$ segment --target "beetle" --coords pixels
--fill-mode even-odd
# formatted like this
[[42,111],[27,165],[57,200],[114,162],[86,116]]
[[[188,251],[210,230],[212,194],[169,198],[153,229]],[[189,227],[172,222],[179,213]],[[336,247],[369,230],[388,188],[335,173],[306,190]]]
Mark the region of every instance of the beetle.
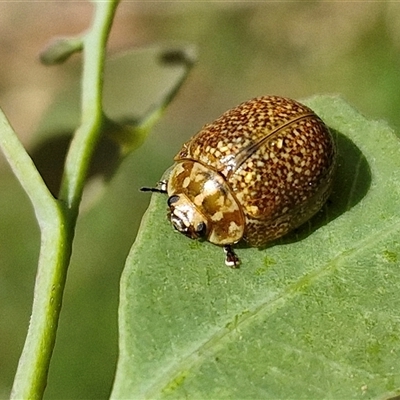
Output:
[[212,123],[206,125],[183,146],[174,159],[175,163],[166,179],[153,188],[142,188],[141,190],[168,194],[169,219],[176,230],[193,239],[203,239],[224,248],[226,266],[237,268],[240,262],[232,247],[243,239],[252,247],[262,247],[298,227],[319,211],[327,199],[331,191],[335,166],[336,150],[334,141],[328,127],[310,108],[292,99],[276,96],[264,96],[249,100],[227,111]]

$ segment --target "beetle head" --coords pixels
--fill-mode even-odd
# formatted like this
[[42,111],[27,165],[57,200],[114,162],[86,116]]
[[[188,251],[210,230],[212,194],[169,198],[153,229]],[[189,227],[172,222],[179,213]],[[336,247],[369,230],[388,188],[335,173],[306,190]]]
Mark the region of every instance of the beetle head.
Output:
[[170,209],[169,218],[175,229],[186,236],[192,239],[206,239],[208,232],[208,223],[207,219],[187,196],[183,194],[174,194],[168,198],[168,205]]

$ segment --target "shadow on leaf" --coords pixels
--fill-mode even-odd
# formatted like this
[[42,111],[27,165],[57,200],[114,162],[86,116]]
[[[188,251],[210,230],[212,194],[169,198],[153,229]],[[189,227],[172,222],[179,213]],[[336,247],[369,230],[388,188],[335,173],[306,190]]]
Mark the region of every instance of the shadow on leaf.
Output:
[[371,184],[371,170],[365,157],[357,146],[347,137],[334,129],[330,128],[336,142],[337,148],[337,165],[332,192],[323,208],[313,217],[310,220],[281,239],[273,243],[273,245],[280,243],[285,244],[299,241],[307,237],[319,228],[327,224],[348,211],[362,200],[366,196]]

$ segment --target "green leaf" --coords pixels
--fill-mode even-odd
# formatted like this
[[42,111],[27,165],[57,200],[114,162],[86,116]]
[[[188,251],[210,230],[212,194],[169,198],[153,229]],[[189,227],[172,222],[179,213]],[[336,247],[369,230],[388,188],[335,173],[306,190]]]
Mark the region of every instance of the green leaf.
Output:
[[297,231],[266,249],[240,247],[237,252],[243,263],[238,271],[224,267],[222,250],[213,244],[191,241],[173,230],[166,218],[166,197],[154,194],[126,264],[121,283],[120,316],[120,355],[112,397],[117,398],[228,398],[385,398],[400,392],[400,362],[400,186],[400,144],[393,132],[385,123],[368,121],[338,97],[321,96],[303,101],[320,115],[333,130],[338,144],[338,167],[333,193],[323,211]]

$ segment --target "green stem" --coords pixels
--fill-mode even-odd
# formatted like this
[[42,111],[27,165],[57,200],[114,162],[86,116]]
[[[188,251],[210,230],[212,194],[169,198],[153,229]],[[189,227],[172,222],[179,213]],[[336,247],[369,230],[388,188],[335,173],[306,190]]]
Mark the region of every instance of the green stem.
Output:
[[94,1],[97,7],[96,16],[91,29],[84,38],[84,59],[82,85],[82,123],[74,135],[66,161],[65,169],[60,192],[60,199],[64,201],[68,209],[70,209],[74,217],[76,217],[90,160],[100,135],[104,119],[102,103],[103,75],[105,58],[106,44],[112,21],[112,17],[118,4],[119,0],[109,0],[105,2]]
[[40,398],[45,388],[48,367],[55,339],[55,328],[57,324],[65,275],[62,271],[70,252],[67,246],[64,218],[59,205],[47,188],[31,159],[18,139],[4,114],[0,110],[0,145],[16,176],[32,202],[41,231],[41,245],[31,321],[28,333],[15,378],[11,398],[28,399]]
[[82,122],[75,135],[68,154],[59,200],[54,199],[48,190],[30,158],[16,136],[4,115],[0,112],[0,144],[12,168],[31,200],[41,229],[41,245],[30,325],[12,389],[11,398],[18,399],[41,399],[46,386],[49,366],[55,342],[64,289],[71,252],[76,220],[88,166],[95,147],[100,136],[103,121],[102,102],[102,77],[104,65],[106,44],[118,0],[107,0],[99,2],[95,1],[96,11],[91,29],[84,38],[82,94]]
[[57,329],[66,277],[71,251],[72,234],[64,222],[64,216],[60,207],[56,202],[52,207],[54,214],[53,222],[41,223],[41,246],[36,280],[30,325],[15,377],[11,395],[11,399],[41,399],[46,386],[49,366],[56,338]]

